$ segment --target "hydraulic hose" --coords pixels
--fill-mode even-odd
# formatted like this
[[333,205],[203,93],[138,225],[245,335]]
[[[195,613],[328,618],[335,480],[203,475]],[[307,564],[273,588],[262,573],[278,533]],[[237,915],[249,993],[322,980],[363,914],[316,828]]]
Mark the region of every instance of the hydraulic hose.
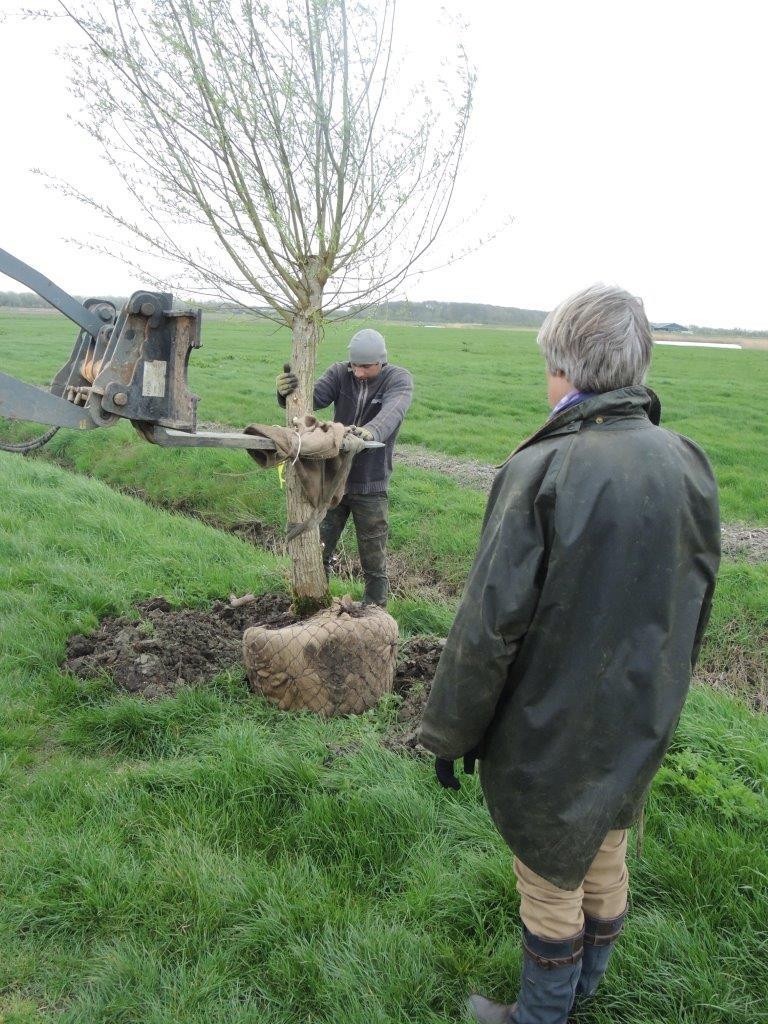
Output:
[[0,440],[0,450],[25,455],[44,446],[58,431],[60,427],[54,427],[41,435],[26,442],[12,443]]

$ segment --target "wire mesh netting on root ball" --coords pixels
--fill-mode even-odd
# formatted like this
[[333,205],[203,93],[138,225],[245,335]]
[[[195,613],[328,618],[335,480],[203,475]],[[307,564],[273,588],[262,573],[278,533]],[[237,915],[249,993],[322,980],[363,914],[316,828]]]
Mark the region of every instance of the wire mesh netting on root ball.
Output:
[[396,621],[380,607],[359,604],[346,598],[332,602],[332,606],[305,620],[276,629],[257,625],[246,630],[243,639],[243,651],[247,675],[252,689],[285,710],[308,710],[327,716],[359,714],[375,706],[383,694],[391,692],[397,661],[398,629]]

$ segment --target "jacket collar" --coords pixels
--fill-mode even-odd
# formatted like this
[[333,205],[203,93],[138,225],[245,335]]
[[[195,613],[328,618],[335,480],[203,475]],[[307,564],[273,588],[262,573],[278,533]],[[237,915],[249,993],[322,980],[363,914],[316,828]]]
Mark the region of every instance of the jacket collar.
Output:
[[564,424],[580,420],[590,419],[597,415],[608,417],[635,416],[646,415],[657,426],[660,420],[661,405],[657,395],[650,389],[642,385],[636,385],[593,395],[576,404],[565,409],[546,423],[542,430],[549,426],[556,428]]
[[514,450],[505,462],[513,455],[541,439],[551,436],[571,433],[580,430],[583,423],[598,416],[611,419],[620,417],[635,418],[645,416],[655,425],[659,425],[661,413],[660,400],[654,391],[642,385],[637,385],[597,394],[565,409],[559,414],[548,421]]

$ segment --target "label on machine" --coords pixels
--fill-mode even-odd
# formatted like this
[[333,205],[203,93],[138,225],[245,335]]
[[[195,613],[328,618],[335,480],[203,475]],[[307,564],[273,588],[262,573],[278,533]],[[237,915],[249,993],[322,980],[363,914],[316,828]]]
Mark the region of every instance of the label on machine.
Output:
[[166,382],[167,362],[159,360],[144,362],[143,383],[142,392],[145,397],[165,397],[166,391]]

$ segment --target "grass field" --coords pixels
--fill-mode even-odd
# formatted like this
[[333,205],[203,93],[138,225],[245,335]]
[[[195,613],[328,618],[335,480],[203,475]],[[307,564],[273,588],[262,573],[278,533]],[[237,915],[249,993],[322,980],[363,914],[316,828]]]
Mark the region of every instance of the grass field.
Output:
[[[432,329],[407,325],[386,326],[391,361],[409,366],[416,379],[416,400],[400,435],[403,442],[490,462],[500,462],[519,441],[538,427],[546,416],[542,363],[532,330]],[[764,441],[764,415],[754,399],[768,390],[768,359],[763,351],[692,350],[657,348],[649,381],[661,395],[666,426],[697,439],[709,454],[718,477],[724,519],[768,525],[768,499],[765,492],[768,454]],[[274,399],[274,378],[290,350],[288,334],[271,325],[240,319],[204,321],[203,348],[190,359],[191,388],[202,396],[198,414],[202,420],[241,425],[254,421],[274,422],[279,416]],[[0,343],[4,371],[46,386],[64,361],[74,340],[72,325],[62,317],[4,315],[0,315]],[[340,325],[329,328],[320,353],[320,366],[343,357],[351,327]]]
[[[390,324],[385,328],[393,361],[404,363],[414,371],[417,395],[400,436],[402,441],[445,453],[498,462],[546,418],[542,366],[533,331],[434,329]],[[720,485],[723,519],[753,525],[768,525],[768,450],[764,442],[759,400],[768,382],[768,353],[753,351],[656,349],[651,380],[662,396],[665,423],[702,443],[711,458]],[[246,525],[256,520],[280,531],[284,521],[284,502],[275,473],[260,472],[242,453],[161,449],[145,444],[126,423],[84,435],[62,430],[46,450],[62,463],[140,495],[161,506],[195,515],[226,529]],[[482,494],[463,488],[441,474],[399,466],[392,480],[392,548],[417,576],[445,581],[446,601],[417,602],[406,622],[410,628],[443,630],[450,621],[453,591],[461,587],[474,554],[485,502]],[[278,422],[273,379],[289,351],[287,334],[270,325],[237,319],[204,322],[203,348],[191,357],[190,382],[201,396],[199,419],[242,426],[251,421]],[[768,565],[747,566],[726,562],[714,612],[720,628],[709,635],[702,666],[709,672],[730,672],[735,688],[768,688],[763,670],[768,612]],[[4,369],[34,383],[45,384],[68,354],[72,339],[71,325],[61,317],[1,315],[0,338]],[[330,328],[321,350],[321,366],[342,356],[351,328],[340,325]]]
[[[59,432],[49,456],[24,459],[0,453],[0,670],[4,711],[0,727],[0,1023],[5,1024],[338,1024],[440,1024],[460,1020],[464,994],[473,987],[510,999],[519,967],[517,903],[509,854],[490,823],[474,778],[453,795],[434,786],[429,762],[388,752],[379,743],[397,702],[358,719],[326,722],[278,713],[248,694],[237,671],[173,698],[146,703],[118,693],[107,680],[86,682],[59,671],[67,637],[160,592],[175,604],[201,605],[229,593],[285,587],[286,562],[174,508],[226,527],[256,519],[278,528],[283,518],[276,475],[255,471],[241,454],[157,450],[120,427],[87,435]],[[673,746],[651,794],[643,859],[632,854],[633,910],[603,994],[585,1024],[754,1024],[768,1016],[768,719],[727,693],[694,686]],[[418,395],[401,437],[437,451],[497,461],[545,417],[539,361],[530,332],[424,330],[388,328],[392,358],[414,369]],[[701,441],[713,459],[728,519],[765,526],[766,451],[760,440],[760,406],[768,365],[766,352],[657,351],[653,379],[665,404],[665,422]],[[393,487],[393,544],[406,563],[460,586],[477,538],[484,497],[434,473],[398,466]],[[234,424],[277,419],[272,384],[287,347],[266,328],[220,321],[209,324],[190,377],[203,397],[200,418]],[[738,669],[750,685],[766,685],[767,566],[731,559],[723,568],[703,665],[712,676]],[[73,333],[59,318],[0,316],[1,369],[43,384],[65,359]],[[455,597],[426,585],[403,593],[392,608],[404,631],[446,630]],[[345,332],[335,329],[324,344],[323,362],[341,356]],[[117,488],[142,494],[150,503],[118,493]]]

